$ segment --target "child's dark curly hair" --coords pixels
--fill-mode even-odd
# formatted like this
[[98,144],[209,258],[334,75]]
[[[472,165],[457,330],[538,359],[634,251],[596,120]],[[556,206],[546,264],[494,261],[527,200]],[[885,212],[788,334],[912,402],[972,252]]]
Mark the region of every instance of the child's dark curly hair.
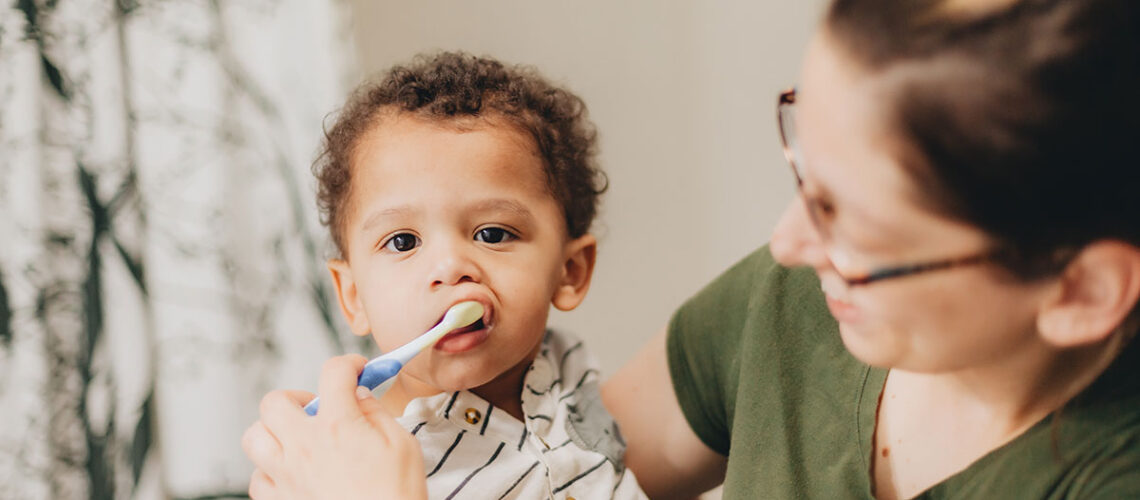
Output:
[[551,84],[532,68],[520,66],[509,67],[495,60],[462,53],[447,52],[431,56],[419,56],[409,65],[392,67],[379,81],[363,84],[350,96],[331,128],[326,129],[323,148],[312,168],[319,183],[318,204],[324,225],[328,226],[339,254],[346,257],[344,233],[352,178],[351,160],[358,142],[377,124],[384,114],[394,111],[412,114],[432,120],[445,121],[476,117],[502,119],[531,135],[543,161],[548,187],[563,209],[568,234],[574,239],[587,232],[595,216],[600,195],[607,187],[606,177],[596,164],[596,130],[586,117],[586,106],[578,96]]

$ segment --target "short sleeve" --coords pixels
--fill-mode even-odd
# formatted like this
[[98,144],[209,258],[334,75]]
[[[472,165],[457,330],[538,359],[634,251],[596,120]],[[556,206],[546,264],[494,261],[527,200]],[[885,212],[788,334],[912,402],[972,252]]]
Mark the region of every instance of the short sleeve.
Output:
[[711,449],[723,455],[728,455],[739,370],[741,347],[750,306],[757,286],[776,265],[767,248],[763,247],[731,267],[678,309],[668,325],[667,342],[667,356],[672,383],[681,408],[690,426],[698,437]]

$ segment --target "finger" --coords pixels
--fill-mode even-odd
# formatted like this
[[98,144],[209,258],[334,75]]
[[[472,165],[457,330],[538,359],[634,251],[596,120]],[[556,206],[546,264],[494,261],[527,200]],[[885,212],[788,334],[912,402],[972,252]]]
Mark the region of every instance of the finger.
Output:
[[316,397],[312,392],[297,390],[278,390],[268,393],[262,400],[259,409],[263,417],[268,413],[275,416],[284,415],[294,415],[298,412],[290,411],[291,408],[302,408],[310,401]]
[[319,384],[319,391],[321,399],[320,408],[317,414],[319,418],[336,420],[359,418],[361,415],[355,394],[358,376],[367,360],[362,356],[354,354],[349,354],[332,358],[325,362],[321,372]]
[[297,406],[302,407],[307,404],[317,396],[311,392],[300,390],[282,390],[283,396]]
[[423,469],[422,460],[423,462],[422,450],[415,437],[384,409],[380,402],[372,396],[370,391],[364,390],[358,390],[360,409],[371,425],[385,440],[385,445],[393,453],[400,457],[400,462],[412,470],[419,471]]
[[271,478],[266,473],[259,469],[256,469],[251,476],[250,483],[248,489],[248,494],[252,500],[268,500],[274,498],[275,494],[275,485]]
[[281,446],[285,446],[286,437],[293,434],[296,429],[305,423],[306,415],[297,400],[304,397],[302,391],[293,391],[277,390],[266,394],[262,399],[259,406],[260,421],[271,435],[276,438]]
[[389,443],[402,435],[407,435],[408,431],[392,416],[385,410],[380,402],[367,389],[359,388],[357,392],[360,401],[358,401],[360,410],[376,430],[380,432]]
[[278,440],[260,421],[253,423],[242,435],[242,449],[257,469],[271,472],[279,470],[282,458],[282,448]]

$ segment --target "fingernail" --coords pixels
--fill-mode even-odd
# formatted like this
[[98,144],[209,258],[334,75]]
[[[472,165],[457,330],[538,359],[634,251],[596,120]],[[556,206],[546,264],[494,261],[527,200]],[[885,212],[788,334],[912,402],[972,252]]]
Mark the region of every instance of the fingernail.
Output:
[[367,399],[373,397],[372,392],[364,386],[357,386],[356,391],[356,395],[359,400]]

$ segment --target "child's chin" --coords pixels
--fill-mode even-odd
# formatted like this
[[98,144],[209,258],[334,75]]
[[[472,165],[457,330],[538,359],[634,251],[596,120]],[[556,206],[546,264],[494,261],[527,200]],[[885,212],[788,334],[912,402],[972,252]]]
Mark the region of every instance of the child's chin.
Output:
[[496,378],[494,374],[487,374],[484,367],[458,362],[460,363],[449,363],[450,366],[439,366],[429,377],[424,379],[431,385],[437,388],[442,392],[469,391],[490,383]]

